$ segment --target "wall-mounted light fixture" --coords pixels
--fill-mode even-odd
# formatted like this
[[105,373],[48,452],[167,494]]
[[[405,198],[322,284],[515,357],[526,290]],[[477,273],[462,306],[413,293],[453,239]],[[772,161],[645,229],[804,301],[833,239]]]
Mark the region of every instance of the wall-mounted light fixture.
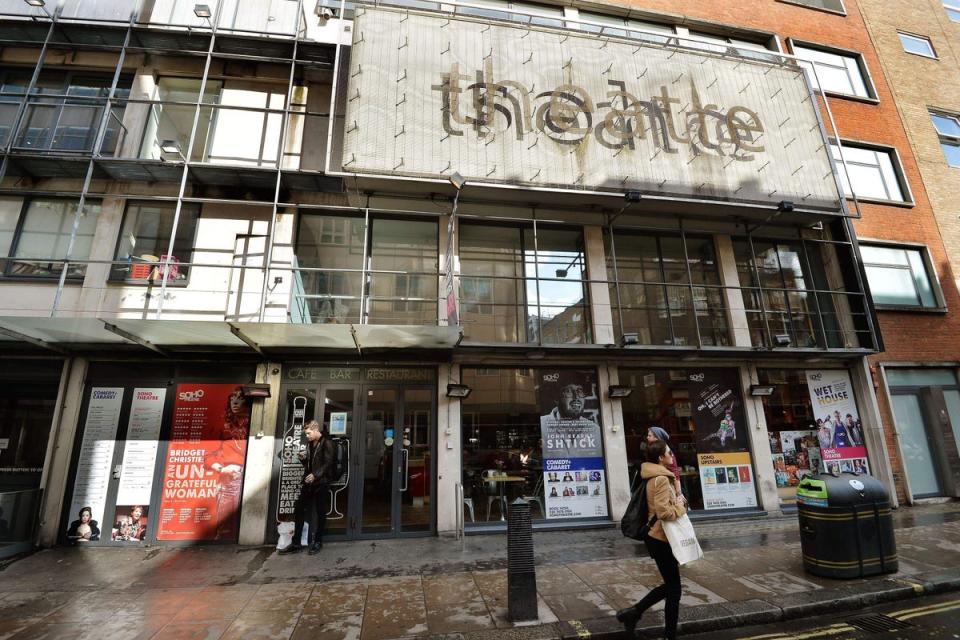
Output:
[[794,202],[785,200],[779,202],[777,208],[778,213],[788,213],[794,211]]
[[255,399],[267,398],[271,398],[271,389],[269,383],[252,383],[250,384],[241,385],[242,393],[244,397]]
[[179,142],[175,140],[167,139],[160,142],[160,149],[162,153],[178,156],[181,160],[185,160]]
[[468,385],[455,383],[451,383],[447,385],[447,397],[464,399],[469,396],[472,390]]
[[775,389],[775,385],[752,385],[750,388],[750,395],[755,397],[764,396],[770,396],[774,393]]
[[791,342],[791,338],[789,334],[775,334],[774,339],[775,345],[782,347],[790,346]]
[[194,11],[195,15],[199,18],[209,19],[213,15],[209,5],[203,4],[195,4]]
[[45,0],[24,0],[27,5],[34,7],[41,8],[45,6]]
[[461,176],[458,172],[453,172],[448,178],[449,181],[455,189],[460,190],[464,187],[466,183],[466,179]]
[[642,193],[639,191],[627,191],[625,194],[625,200],[628,202],[637,202],[641,201],[642,197]]
[[608,390],[608,396],[611,398],[627,398],[632,394],[633,388],[629,386],[616,384],[617,385],[609,385]]
[[635,345],[639,344],[639,337],[637,333],[624,333],[621,340],[621,344],[624,346],[631,345]]

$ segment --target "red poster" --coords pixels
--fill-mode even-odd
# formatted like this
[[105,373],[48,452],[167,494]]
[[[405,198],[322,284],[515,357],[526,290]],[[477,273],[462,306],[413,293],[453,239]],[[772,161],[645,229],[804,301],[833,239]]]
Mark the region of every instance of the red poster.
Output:
[[157,540],[206,541],[236,541],[238,537],[239,516],[250,415],[250,407],[239,386],[232,384],[182,384],[177,386],[170,443],[166,458],[157,533]]

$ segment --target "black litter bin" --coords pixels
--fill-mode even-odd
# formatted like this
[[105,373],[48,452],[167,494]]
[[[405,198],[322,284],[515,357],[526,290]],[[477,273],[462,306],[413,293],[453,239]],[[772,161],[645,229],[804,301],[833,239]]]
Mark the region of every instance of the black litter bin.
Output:
[[838,475],[824,474],[803,478],[797,490],[798,510],[804,569],[812,574],[833,578],[852,578],[897,572],[898,564],[889,496],[884,486],[873,476],[844,473]]

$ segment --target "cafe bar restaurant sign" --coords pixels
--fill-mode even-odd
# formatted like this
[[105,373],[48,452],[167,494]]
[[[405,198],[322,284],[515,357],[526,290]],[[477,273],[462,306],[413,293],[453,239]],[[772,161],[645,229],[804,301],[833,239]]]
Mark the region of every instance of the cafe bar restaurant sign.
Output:
[[815,106],[802,72],[793,65],[681,49],[665,45],[517,25],[492,23],[403,10],[357,7],[345,102],[343,171],[437,178],[455,171],[471,181],[592,190],[636,190],[670,196],[770,203],[791,199],[797,206],[839,210],[839,196]]

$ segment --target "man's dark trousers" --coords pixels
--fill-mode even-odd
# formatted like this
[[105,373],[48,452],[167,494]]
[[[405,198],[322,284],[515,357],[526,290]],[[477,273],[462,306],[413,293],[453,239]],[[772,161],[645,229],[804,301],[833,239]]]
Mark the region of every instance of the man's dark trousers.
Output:
[[295,521],[295,529],[292,544],[296,546],[300,546],[304,522],[309,522],[309,542],[322,543],[322,538],[325,531],[329,492],[327,483],[315,483],[315,485],[303,485],[294,509]]

